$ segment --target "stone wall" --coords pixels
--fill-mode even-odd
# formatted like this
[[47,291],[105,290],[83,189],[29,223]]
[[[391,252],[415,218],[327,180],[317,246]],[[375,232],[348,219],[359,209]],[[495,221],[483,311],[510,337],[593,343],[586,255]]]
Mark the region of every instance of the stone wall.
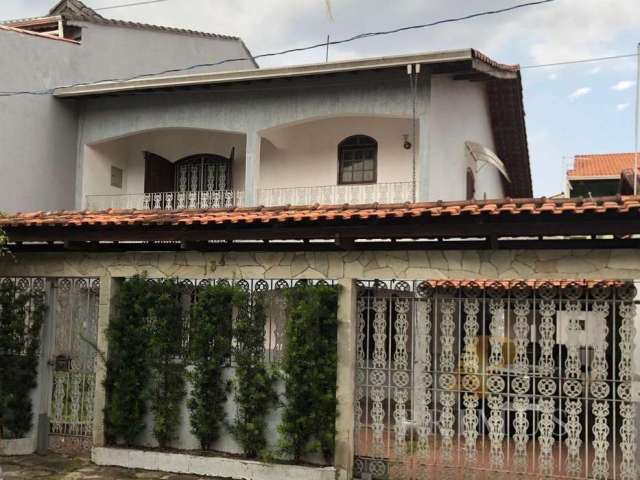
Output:
[[615,250],[531,250],[497,251],[449,251],[329,252],[237,252],[215,253],[186,252],[148,253],[77,253],[21,254],[0,258],[0,276],[15,275],[126,277],[145,272],[152,277],[173,276],[187,278],[330,278],[335,280],[350,279],[622,279],[640,279],[640,251],[633,249]]
[[[100,321],[99,347],[106,352],[106,340],[103,333],[110,315],[110,298],[113,293],[114,279],[146,272],[151,277],[254,279],[265,278],[325,278],[335,280],[343,286],[340,303],[338,341],[338,397],[340,411],[337,422],[337,438],[336,469],[338,479],[350,479],[353,463],[355,342],[355,291],[353,279],[404,279],[408,280],[459,279],[536,279],[541,280],[562,279],[567,280],[602,279],[631,280],[640,279],[640,251],[632,249],[615,250],[426,251],[352,252],[237,252],[215,253],[186,252],[144,253],[74,253],[22,254],[0,258],[0,276],[97,276],[101,278]],[[103,446],[101,413],[104,405],[104,395],[100,387],[104,372],[98,371],[94,445]],[[640,367],[640,349],[636,349],[636,365]],[[640,327],[635,343],[640,346]]]

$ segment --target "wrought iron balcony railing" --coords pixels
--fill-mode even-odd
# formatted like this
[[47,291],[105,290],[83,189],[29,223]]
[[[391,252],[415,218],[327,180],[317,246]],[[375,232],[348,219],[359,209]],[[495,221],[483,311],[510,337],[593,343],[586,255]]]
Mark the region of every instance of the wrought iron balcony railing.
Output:
[[262,205],[266,206],[289,205],[335,204],[363,204],[376,202],[381,203],[400,203],[412,200],[412,183],[406,182],[359,185],[336,185],[309,187],[259,189],[255,205],[247,205],[244,192],[231,190],[207,191],[170,192],[112,195],[87,195],[87,208],[91,210],[120,209],[157,209],[162,210],[187,209],[228,208],[239,206],[249,206]]
[[228,208],[243,205],[243,192],[228,190],[213,191],[167,192],[133,194],[115,195],[87,195],[87,208],[91,210],[102,210],[111,208],[122,209],[157,209],[162,210],[185,209]]

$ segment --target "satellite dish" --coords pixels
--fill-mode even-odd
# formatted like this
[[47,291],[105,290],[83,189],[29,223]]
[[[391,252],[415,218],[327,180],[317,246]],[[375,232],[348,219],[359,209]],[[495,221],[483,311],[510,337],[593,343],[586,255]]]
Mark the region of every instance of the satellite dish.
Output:
[[484,162],[493,166],[504,176],[507,181],[511,182],[504,164],[494,152],[488,148],[478,143],[470,141],[466,141],[465,144],[467,150],[471,156],[477,163]]

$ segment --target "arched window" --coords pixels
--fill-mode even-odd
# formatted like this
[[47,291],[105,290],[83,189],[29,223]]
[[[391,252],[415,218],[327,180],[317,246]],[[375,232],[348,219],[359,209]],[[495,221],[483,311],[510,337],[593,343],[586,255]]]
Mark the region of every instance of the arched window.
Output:
[[375,183],[377,179],[377,155],[378,145],[375,139],[365,135],[354,135],[343,140],[338,147],[338,184],[352,184]]
[[231,188],[231,167],[234,155],[233,150],[229,159],[218,155],[208,154],[202,154],[190,156],[182,159],[175,162],[175,191],[181,192],[192,191],[211,191],[226,190]]

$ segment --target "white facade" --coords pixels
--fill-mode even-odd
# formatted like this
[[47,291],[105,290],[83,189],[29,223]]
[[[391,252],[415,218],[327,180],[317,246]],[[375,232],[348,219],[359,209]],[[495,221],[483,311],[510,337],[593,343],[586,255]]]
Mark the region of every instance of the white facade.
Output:
[[[315,80],[314,86],[291,80],[287,89],[248,85],[219,92],[166,94],[155,96],[89,99],[83,119],[82,150],[78,160],[78,174],[83,178],[76,191],[77,208],[142,207],[144,203],[144,152],[149,151],[173,162],[194,154],[214,154],[228,157],[233,147],[235,154],[232,169],[233,189],[243,200],[237,203],[246,206],[257,205],[351,203],[467,200],[467,168],[476,171],[474,199],[505,197],[504,181],[498,169],[489,164],[475,164],[466,151],[465,142],[472,141],[494,150],[493,133],[485,82],[454,79],[450,74],[422,79],[421,88],[430,92],[429,102],[418,100],[415,125],[411,109],[412,98],[405,74],[389,73],[372,78],[365,71],[355,79],[344,80],[329,88],[324,80]],[[365,135],[377,141],[377,176],[374,184],[340,185],[338,170],[338,145],[352,135]],[[123,188],[111,188],[109,170],[112,165],[124,170]],[[190,203],[186,199],[184,206],[207,207],[211,204]],[[146,206],[154,201],[147,197]]]

